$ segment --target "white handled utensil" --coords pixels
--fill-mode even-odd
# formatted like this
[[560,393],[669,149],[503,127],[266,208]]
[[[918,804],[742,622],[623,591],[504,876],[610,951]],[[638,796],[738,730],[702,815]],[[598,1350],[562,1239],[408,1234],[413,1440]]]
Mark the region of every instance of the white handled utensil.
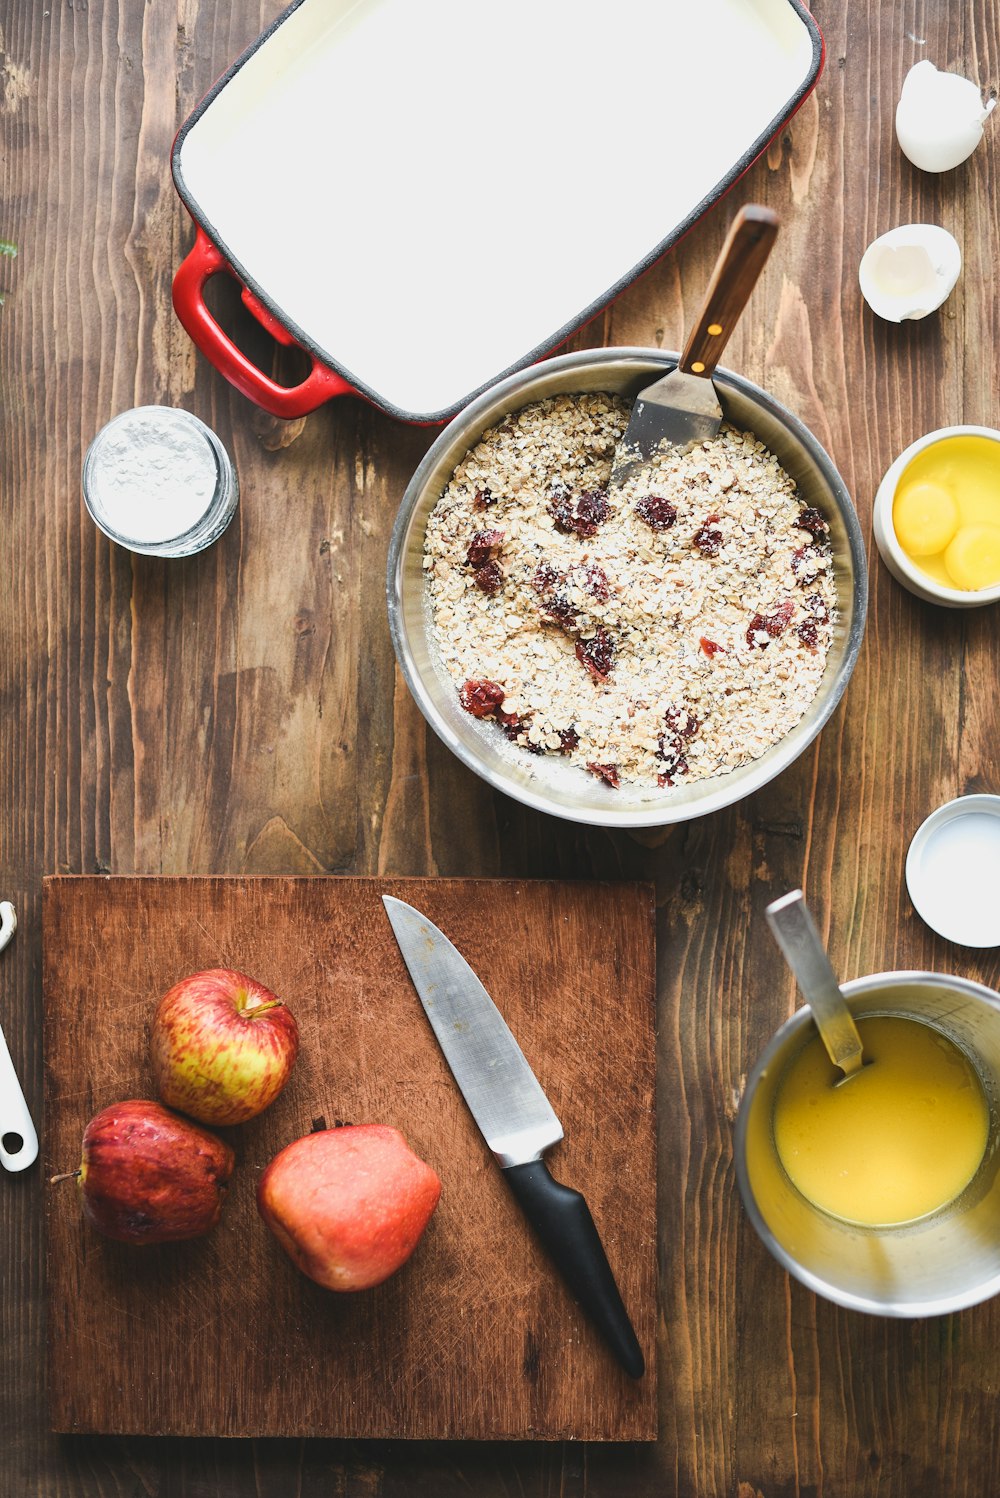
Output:
[[[38,1153],[38,1139],[6,1042],[0,1029],[0,1163],[7,1171],[18,1172],[32,1164]],[[17,928],[16,916],[13,904],[3,900],[0,904],[0,951],[8,944]]]

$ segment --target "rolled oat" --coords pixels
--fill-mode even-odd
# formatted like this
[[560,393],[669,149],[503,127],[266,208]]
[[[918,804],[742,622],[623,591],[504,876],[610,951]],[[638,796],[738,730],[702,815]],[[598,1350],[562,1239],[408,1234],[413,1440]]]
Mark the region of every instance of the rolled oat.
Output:
[[793,481],[756,437],[724,425],[718,437],[684,450],[668,448],[619,488],[608,489],[612,459],[629,417],[628,404],[613,395],[561,396],[529,405],[486,432],[456,469],[427,523],[424,562],[436,646],[467,711],[491,721],[523,753],[562,755],[612,788],[629,781],[664,788],[720,775],[762,755],[800,720],[822,680],[837,610],[827,520],[797,499]]

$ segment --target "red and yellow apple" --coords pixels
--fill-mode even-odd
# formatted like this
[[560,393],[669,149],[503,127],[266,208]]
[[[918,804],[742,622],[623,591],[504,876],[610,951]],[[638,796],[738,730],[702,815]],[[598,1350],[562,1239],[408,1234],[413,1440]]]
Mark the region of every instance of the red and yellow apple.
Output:
[[129,1100],[104,1108],[88,1123],[83,1136],[82,1163],[76,1174],[85,1218],[102,1234],[122,1242],[141,1245],[183,1240],[206,1234],[218,1222],[235,1159],[231,1148],[215,1135],[153,1101]]
[[358,1291],[382,1283],[410,1258],[437,1204],[442,1186],[436,1173],[410,1149],[403,1135],[393,1127],[370,1124],[314,1132],[289,1144],[269,1163],[258,1185],[257,1202],[261,1216],[297,1268],[324,1287],[337,1291]]
[[223,1126],[241,1123],[257,1115],[273,1102],[287,1082],[298,1054],[299,1038],[295,1019],[281,999],[250,976],[228,969],[211,969],[180,980],[160,999],[152,1025],[151,1056],[157,1091],[165,1103],[206,1123]]

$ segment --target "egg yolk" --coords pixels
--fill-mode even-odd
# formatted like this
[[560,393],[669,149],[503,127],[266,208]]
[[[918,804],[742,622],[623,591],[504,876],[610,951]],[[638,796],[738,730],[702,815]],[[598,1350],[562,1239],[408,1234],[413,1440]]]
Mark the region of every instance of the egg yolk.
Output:
[[1000,440],[978,434],[965,433],[937,440],[916,454],[900,475],[893,500],[892,523],[898,543],[911,564],[943,588],[974,592],[1000,586]]
[[960,520],[958,504],[951,494],[939,484],[926,481],[912,484],[899,494],[893,512],[893,521],[898,540],[906,552],[915,557],[935,554],[944,550],[955,535]]
[[983,589],[1000,584],[1000,527],[981,524],[964,527],[958,531],[945,550],[944,564],[956,587],[969,590]]

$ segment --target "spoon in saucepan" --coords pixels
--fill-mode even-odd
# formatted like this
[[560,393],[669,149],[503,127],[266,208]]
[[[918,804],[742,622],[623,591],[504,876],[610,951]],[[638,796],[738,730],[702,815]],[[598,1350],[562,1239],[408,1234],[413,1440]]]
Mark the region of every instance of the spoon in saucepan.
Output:
[[[38,1139],[3,1034],[0,1029],[0,1163],[8,1172],[18,1172],[28,1167],[38,1155]],[[13,905],[7,901],[0,901],[0,951],[7,945],[13,936],[17,923]]]
[[862,1070],[862,1041],[801,890],[794,890],[770,904],[765,912],[773,934],[811,1010],[825,1047],[834,1065],[845,1074],[835,1085],[840,1086]]

